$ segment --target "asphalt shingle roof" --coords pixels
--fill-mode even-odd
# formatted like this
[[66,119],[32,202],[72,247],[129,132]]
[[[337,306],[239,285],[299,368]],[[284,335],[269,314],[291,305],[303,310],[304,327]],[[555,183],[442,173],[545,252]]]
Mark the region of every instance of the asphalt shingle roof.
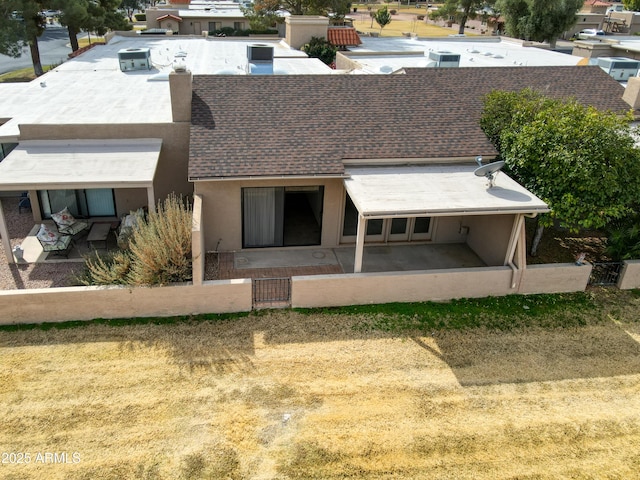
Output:
[[483,96],[494,89],[515,90],[531,87],[555,97],[571,97],[596,108],[623,113],[630,108],[622,99],[624,88],[598,67],[554,67],[407,69],[407,75],[194,76],[190,144],[189,176],[191,180],[211,178],[262,176],[322,176],[344,174],[344,159],[407,159],[441,159],[495,155],[495,150],[479,127]]

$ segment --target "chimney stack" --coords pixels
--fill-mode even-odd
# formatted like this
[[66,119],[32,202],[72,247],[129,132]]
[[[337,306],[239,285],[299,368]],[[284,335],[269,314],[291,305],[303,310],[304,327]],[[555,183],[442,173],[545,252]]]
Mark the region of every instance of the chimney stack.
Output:
[[176,66],[173,72],[169,73],[170,93],[171,98],[172,118],[173,122],[191,122],[192,82],[192,73],[184,67],[183,71],[181,67]]

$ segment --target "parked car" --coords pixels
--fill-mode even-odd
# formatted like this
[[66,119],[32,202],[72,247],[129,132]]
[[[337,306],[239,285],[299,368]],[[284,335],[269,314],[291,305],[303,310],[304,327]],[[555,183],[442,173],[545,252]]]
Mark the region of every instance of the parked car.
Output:
[[577,38],[582,39],[590,39],[602,37],[606,35],[604,31],[603,30],[589,29],[583,29],[585,30],[581,30],[577,35]]

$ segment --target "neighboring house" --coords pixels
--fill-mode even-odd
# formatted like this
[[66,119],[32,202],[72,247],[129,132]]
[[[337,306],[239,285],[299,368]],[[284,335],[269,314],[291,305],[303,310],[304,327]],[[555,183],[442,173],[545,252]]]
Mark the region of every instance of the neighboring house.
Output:
[[249,23],[246,19],[238,3],[230,2],[217,2],[206,5],[191,5],[187,8],[150,7],[146,11],[146,25],[148,29],[161,28],[170,30],[177,34],[184,35],[200,35],[204,32],[213,32],[225,28],[231,28],[238,31],[249,29]]
[[396,243],[465,244],[488,266],[514,265],[524,269],[524,217],[548,211],[546,204],[500,172],[496,188],[487,188],[486,179],[473,176],[477,155],[489,160],[497,154],[479,126],[483,95],[495,89],[517,90],[530,87],[556,97],[574,97],[599,109],[623,112],[630,108],[621,98],[624,89],[598,67],[513,67],[509,68],[427,69],[406,69],[406,75],[221,77],[194,75],[192,95],[181,93],[179,103],[192,101],[189,152],[189,180],[194,183],[194,193],[202,198],[203,212],[204,250],[233,251],[250,248],[355,245],[354,272],[361,272],[364,244],[392,245]]
[[363,37],[359,46],[351,47],[345,52],[338,52],[336,58],[336,68],[340,70],[348,70],[354,73],[392,73],[404,68],[417,67],[438,66],[437,54],[441,53],[458,57],[455,65],[461,67],[563,66],[577,65],[583,58],[532,46],[531,42],[503,37],[466,37],[420,38]]
[[[34,223],[49,219],[51,214],[68,207],[75,214],[102,220],[115,219],[144,205],[152,209],[156,202],[172,192],[190,196],[194,190],[187,177],[189,122],[176,120],[180,114],[172,105],[168,76],[174,64],[185,64],[193,72],[203,74],[245,74],[251,65],[246,48],[256,43],[256,39],[176,38],[169,36],[145,37],[116,35],[105,45],[97,46],[29,83],[0,85],[0,185],[0,192],[30,192]],[[308,58],[304,53],[290,48],[279,40],[257,39],[261,44],[273,46],[275,71],[290,74],[318,74],[332,71],[319,60]],[[0,217],[0,234],[7,260],[13,261],[6,224]],[[121,58],[122,52],[126,56],[132,54],[145,54],[139,59]]]

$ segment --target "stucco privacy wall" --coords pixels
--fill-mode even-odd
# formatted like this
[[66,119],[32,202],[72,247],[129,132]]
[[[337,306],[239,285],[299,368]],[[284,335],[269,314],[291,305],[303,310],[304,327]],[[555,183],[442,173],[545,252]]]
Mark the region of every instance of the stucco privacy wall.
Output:
[[204,280],[205,268],[205,262],[204,239],[204,233],[202,227],[203,214],[202,205],[202,197],[195,194],[193,204],[192,237],[192,277],[194,285],[202,285]]
[[630,260],[625,262],[621,274],[620,279],[617,286],[621,289],[635,289],[640,288],[640,260]]
[[236,279],[205,282],[202,286],[186,285],[147,288],[143,287],[130,288],[124,287],[74,287],[43,289],[0,291],[0,324],[55,322],[101,318],[163,317],[207,313],[221,313],[251,311],[252,304],[251,279]]
[[470,298],[516,294],[552,293],[585,291],[591,269],[590,265],[577,266],[573,264],[541,265],[525,269],[519,289],[511,289],[512,271],[510,267],[493,267],[406,272],[368,273],[341,275],[302,276],[292,277],[292,308],[303,308],[396,302],[440,301],[458,298]]
[[554,293],[566,293],[580,291],[584,291],[587,286],[592,267],[590,264],[578,265],[571,263],[555,264],[531,265],[525,269],[518,293],[525,294]]
[[203,226],[205,242],[205,251],[211,251],[216,249],[217,244],[220,251],[227,251],[238,250],[242,248],[242,194],[241,189],[245,187],[265,187],[324,186],[324,197],[321,245],[326,247],[337,246],[340,230],[340,223],[342,216],[344,188],[341,179],[319,179],[288,179],[245,181],[201,181],[195,182],[195,194],[202,196],[205,215]]
[[328,275],[292,277],[291,294],[292,308],[302,308],[397,302],[416,302],[430,300],[445,300],[453,298],[495,296],[505,295],[516,292],[509,288],[511,280],[512,270],[507,267],[485,267],[481,268],[449,269],[427,271],[347,274],[343,275]]
[[[426,271],[307,276],[292,277],[292,307],[296,308],[396,302],[431,301],[515,294],[530,294],[585,291],[592,265],[548,264],[528,267],[523,273],[523,278],[519,290],[511,289],[512,270],[508,267],[491,267]],[[251,279],[204,282],[201,286],[183,285],[150,288],[104,287],[75,287],[27,290],[0,291],[0,324],[53,322],[102,318],[121,318],[186,315],[204,313],[220,313],[250,311],[252,307]],[[640,261],[628,262],[630,267],[624,271],[640,286]]]

